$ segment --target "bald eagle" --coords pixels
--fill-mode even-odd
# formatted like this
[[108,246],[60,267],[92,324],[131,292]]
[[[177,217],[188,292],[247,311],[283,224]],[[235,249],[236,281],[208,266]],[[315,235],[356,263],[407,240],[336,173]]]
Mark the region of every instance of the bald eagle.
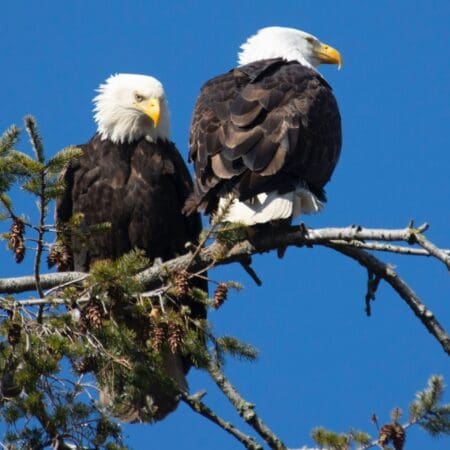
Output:
[[[57,222],[61,225],[69,221],[72,216],[81,213],[83,220],[82,226],[87,230],[95,225],[107,222],[111,228],[100,233],[92,234],[87,245],[76,232],[72,234],[70,243],[73,251],[73,264],[65,269],[81,271],[88,271],[94,261],[106,259],[115,259],[135,248],[144,250],[148,257],[166,260],[184,253],[186,242],[195,243],[201,229],[201,222],[198,214],[186,218],[181,212],[184,202],[192,190],[192,182],[188,170],[170,137],[169,112],[163,85],[153,77],[133,74],[119,74],[110,77],[99,87],[94,109],[97,132],[89,142],[79,147],[84,151],[82,157],[70,163],[63,175],[66,186],[65,195],[57,202],[56,213]],[[149,381],[146,392],[136,391],[131,401],[120,408],[119,418],[130,422],[159,420],[176,408],[178,401],[176,397],[169,395]],[[167,372],[182,388],[186,388],[185,375],[191,364],[178,354],[167,353],[164,362]],[[120,399],[123,393],[104,388],[99,395],[104,403],[112,401],[114,396]],[[204,316],[204,310],[198,304],[190,305],[194,316]]]
[[324,186],[329,181],[338,160],[341,148],[341,120],[337,104],[331,88],[315,68],[321,63],[342,65],[341,56],[337,50],[321,42],[312,35],[296,29],[280,27],[269,27],[260,30],[243,44],[239,56],[239,66],[208,81],[202,88],[194,109],[190,132],[190,160],[194,162],[195,170],[194,192],[183,209],[188,214],[199,209],[211,214],[232,195],[234,199],[224,220],[250,225],[290,219],[301,214],[311,214],[321,210],[326,199]]

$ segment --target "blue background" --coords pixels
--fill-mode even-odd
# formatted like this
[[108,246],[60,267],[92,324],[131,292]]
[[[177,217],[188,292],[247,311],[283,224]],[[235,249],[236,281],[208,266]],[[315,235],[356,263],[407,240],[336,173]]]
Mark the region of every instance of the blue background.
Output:
[[[205,1],[175,2],[138,1],[2,2],[0,36],[0,131],[13,123],[20,124],[26,112],[37,116],[49,156],[66,145],[86,142],[95,131],[91,102],[95,88],[111,74],[121,72],[151,74],[163,81],[170,103],[173,139],[185,157],[191,112],[202,82],[234,66],[239,45],[259,28],[271,25],[291,26],[308,31],[341,51],[345,65],[340,72],[329,66],[320,69],[335,91],[343,118],[344,145],[341,161],[328,188],[329,202],[323,214],[305,219],[311,227],[343,226],[355,223],[372,227],[404,227],[411,218],[432,224],[428,236],[441,247],[449,246],[449,147],[450,1],[275,1],[261,0],[257,2],[229,1],[220,3]],[[375,411],[383,424],[394,406],[406,407],[416,391],[424,386],[430,374],[441,373],[450,381],[448,356],[396,294],[382,282],[370,319],[364,315],[365,269],[328,249],[289,249],[283,261],[270,254],[254,258],[254,267],[265,283],[258,289],[239,267],[220,268],[210,274],[218,280],[236,279],[246,285],[242,293],[233,293],[223,309],[210,315],[217,334],[231,334],[254,344],[262,352],[259,362],[252,364],[230,361],[225,370],[246,398],[255,403],[262,418],[294,449],[310,443],[309,432],[316,424],[344,432],[356,426],[377,435],[369,417]],[[182,405],[168,419],[153,426],[124,426],[129,442],[134,449],[238,449],[242,447],[226,433]],[[446,328],[450,329],[449,278],[444,266],[430,259],[380,254],[381,259],[393,263]],[[236,414],[204,375],[192,371],[189,378],[192,391],[207,388],[205,401],[238,425]],[[406,449],[448,449],[449,439],[432,440],[416,427],[408,432]],[[0,255],[1,277],[31,272],[31,260],[17,268],[5,250]],[[30,211],[35,205],[23,195],[17,208]],[[25,136],[19,148],[29,149]]]

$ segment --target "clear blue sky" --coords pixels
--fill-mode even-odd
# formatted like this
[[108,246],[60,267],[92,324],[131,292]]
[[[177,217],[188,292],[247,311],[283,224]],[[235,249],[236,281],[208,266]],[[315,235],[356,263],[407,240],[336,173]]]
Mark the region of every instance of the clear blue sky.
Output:
[[[27,112],[37,116],[49,155],[69,144],[85,143],[95,131],[91,101],[96,87],[112,73],[122,72],[152,74],[164,83],[170,103],[174,140],[185,157],[191,112],[202,82],[233,67],[239,45],[259,28],[270,25],[292,26],[309,31],[340,50],[345,60],[341,72],[326,66],[321,71],[335,90],[343,118],[344,145],[341,161],[328,188],[329,203],[322,214],[305,220],[310,227],[343,226],[354,223],[375,227],[404,227],[411,218],[432,224],[428,236],[439,245],[450,247],[449,129],[450,1],[272,1],[182,2],[130,1],[16,1],[2,2],[0,36],[0,130],[20,121]],[[230,362],[225,370],[247,399],[255,403],[264,420],[293,448],[310,443],[309,431],[318,424],[340,431],[355,427],[377,434],[369,420],[373,412],[386,421],[392,406],[406,407],[416,391],[424,386],[429,374],[440,373],[450,382],[448,357],[400,299],[384,283],[380,287],[371,319],[363,314],[366,272],[353,262],[324,249],[289,249],[283,261],[270,254],[255,258],[254,265],[265,285],[258,289],[237,266],[219,270],[212,274],[221,280],[237,279],[246,287],[211,317],[217,333],[232,334],[252,343],[262,351],[258,363]],[[175,414],[155,426],[131,425],[124,428],[134,449],[202,449],[229,450],[241,448],[231,437],[181,405]],[[449,276],[444,267],[427,259],[381,255],[382,260],[393,262],[446,328],[450,329]],[[189,377],[192,390],[208,389],[207,402],[236,424],[240,421],[204,375],[192,372]],[[406,449],[449,449],[449,440],[430,440],[420,429],[409,433]],[[0,256],[1,276],[16,274],[11,256],[2,251]],[[31,270],[29,264],[19,269],[24,273]],[[23,138],[21,148],[28,148]]]

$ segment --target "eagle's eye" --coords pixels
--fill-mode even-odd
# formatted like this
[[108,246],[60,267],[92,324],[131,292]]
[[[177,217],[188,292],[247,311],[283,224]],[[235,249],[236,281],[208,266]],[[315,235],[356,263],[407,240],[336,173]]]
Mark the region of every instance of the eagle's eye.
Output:
[[316,41],[315,40],[313,37],[309,36],[308,36],[304,39],[307,39],[305,40],[312,44]]
[[135,101],[139,103],[143,101],[144,100],[144,96],[138,93],[135,93],[134,95]]

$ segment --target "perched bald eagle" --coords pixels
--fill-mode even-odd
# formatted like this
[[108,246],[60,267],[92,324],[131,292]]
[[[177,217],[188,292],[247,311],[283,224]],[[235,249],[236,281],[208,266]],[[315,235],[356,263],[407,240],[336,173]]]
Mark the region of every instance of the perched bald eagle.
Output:
[[[165,93],[162,84],[153,77],[133,74],[119,74],[110,77],[100,87],[94,101],[97,132],[89,142],[79,147],[84,151],[82,157],[70,163],[63,175],[66,186],[66,194],[57,202],[56,215],[58,224],[67,223],[74,214],[82,213],[84,229],[107,222],[111,227],[104,232],[92,234],[87,245],[78,234],[72,233],[73,266],[66,268],[87,272],[94,261],[102,259],[115,259],[135,248],[144,250],[148,257],[166,260],[184,253],[186,242],[195,243],[202,226],[198,213],[187,218],[181,212],[184,202],[192,190],[192,182],[185,164],[170,137],[169,114]],[[168,395],[149,380],[144,392],[137,390],[132,399],[120,409],[118,416],[123,420],[131,422],[159,420],[176,408],[178,401],[174,396]],[[164,362],[168,373],[182,388],[186,388],[185,375],[191,364],[179,355],[168,352]],[[102,401],[108,403],[114,396],[120,398],[123,392],[113,392],[105,388],[100,395]],[[198,305],[190,305],[194,316],[204,316],[204,309]],[[149,402],[153,406],[149,412]],[[145,353],[142,357],[145,364]]]
[[187,202],[184,211],[188,214],[199,209],[212,214],[231,194],[235,197],[224,220],[251,225],[295,217],[302,213],[307,214],[320,211],[326,200],[324,186],[329,181],[338,160],[341,148],[341,120],[337,104],[331,88],[315,68],[321,63],[341,65],[341,57],[338,51],[309,34],[299,30],[281,27],[269,27],[261,30],[241,46],[238,67],[207,82],[202,88],[194,110],[190,132],[190,160],[194,162],[195,170],[194,192]]

